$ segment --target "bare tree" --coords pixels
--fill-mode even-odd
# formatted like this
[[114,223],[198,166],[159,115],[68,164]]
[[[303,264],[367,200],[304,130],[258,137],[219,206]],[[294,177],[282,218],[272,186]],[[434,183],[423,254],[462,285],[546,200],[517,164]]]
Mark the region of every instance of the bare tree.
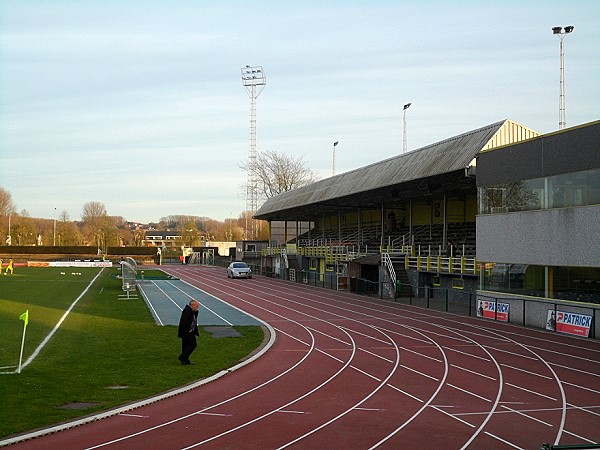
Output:
[[302,156],[296,157],[270,150],[266,150],[258,153],[255,164],[247,163],[241,166],[243,170],[253,172],[258,182],[259,195],[263,198],[263,200],[304,185],[310,184],[318,180],[317,173],[307,166]]
[[99,250],[105,252],[111,240],[114,241],[112,245],[118,245],[116,227],[113,221],[108,217],[106,209],[103,203],[96,201],[90,201],[83,205],[82,219],[84,223],[84,229],[88,243],[92,243],[96,244]]
[[16,207],[12,200],[12,196],[9,191],[1,187],[0,188],[0,216],[7,216],[12,213],[16,212]]
[[84,204],[83,209],[82,215],[82,219],[84,222],[93,223],[97,221],[98,219],[107,215],[107,212],[104,204],[100,202],[96,201],[91,201]]

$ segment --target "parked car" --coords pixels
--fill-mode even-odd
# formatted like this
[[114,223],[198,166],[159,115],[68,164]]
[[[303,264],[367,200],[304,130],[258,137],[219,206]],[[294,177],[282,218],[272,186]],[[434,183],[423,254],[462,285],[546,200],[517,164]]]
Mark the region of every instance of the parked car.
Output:
[[233,262],[228,266],[227,270],[227,274],[228,278],[252,278],[252,272],[249,266],[245,262],[241,262]]

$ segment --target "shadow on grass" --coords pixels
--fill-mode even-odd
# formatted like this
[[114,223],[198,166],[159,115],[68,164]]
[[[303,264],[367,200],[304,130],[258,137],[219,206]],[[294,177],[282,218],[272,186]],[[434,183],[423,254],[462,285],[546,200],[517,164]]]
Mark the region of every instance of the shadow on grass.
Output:
[[[212,375],[236,364],[259,347],[265,335],[261,327],[234,327],[241,337],[213,338],[208,331],[201,329],[197,349],[193,355],[194,365],[182,366],[176,358],[181,349],[175,326],[157,326],[142,299],[125,301],[117,299],[121,282],[113,277],[114,269],[105,269],[93,286],[81,299],[53,337],[34,360],[19,374],[1,375],[0,394],[4,407],[0,408],[0,438],[80,417],[145,398]],[[31,318],[27,331],[24,360],[34,351],[50,329],[49,320],[38,320],[37,312],[57,311],[49,315],[56,316],[55,323],[77,296],[69,290],[63,299],[56,291],[43,307],[27,302],[0,302],[0,327],[7,322],[17,322],[17,330],[11,338],[18,344],[11,352],[19,349],[23,323],[12,313],[29,308]],[[66,409],[60,406],[70,403],[84,403],[90,406],[84,409]],[[30,283],[30,290],[45,289],[42,284]],[[12,364],[18,363],[18,354],[11,354]],[[8,352],[0,350],[0,358],[8,358]],[[128,386],[114,390],[113,386]],[[5,303],[9,303],[11,308],[4,308]],[[89,273],[90,281],[95,274]],[[79,285],[79,293],[84,289]]]

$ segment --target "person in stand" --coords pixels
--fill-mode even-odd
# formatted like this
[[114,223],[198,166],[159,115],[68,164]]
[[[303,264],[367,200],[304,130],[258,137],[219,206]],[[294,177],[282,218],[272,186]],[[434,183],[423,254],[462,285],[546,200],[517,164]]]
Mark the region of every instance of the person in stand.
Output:
[[453,241],[449,239],[447,242],[447,256],[455,256],[454,253],[455,250]]
[[178,336],[182,341],[182,351],[178,358],[183,365],[188,365],[193,363],[188,359],[197,346],[196,336],[199,335],[197,324],[199,302],[193,298],[183,309],[179,323],[178,332]]

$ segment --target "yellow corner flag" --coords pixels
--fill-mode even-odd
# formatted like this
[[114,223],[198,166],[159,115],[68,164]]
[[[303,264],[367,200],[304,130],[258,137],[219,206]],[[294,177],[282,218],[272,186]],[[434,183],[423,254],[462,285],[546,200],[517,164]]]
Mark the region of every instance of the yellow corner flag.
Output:
[[29,312],[27,309],[26,312],[20,315],[19,319],[24,321],[24,327],[27,327],[28,323],[28,318]]

